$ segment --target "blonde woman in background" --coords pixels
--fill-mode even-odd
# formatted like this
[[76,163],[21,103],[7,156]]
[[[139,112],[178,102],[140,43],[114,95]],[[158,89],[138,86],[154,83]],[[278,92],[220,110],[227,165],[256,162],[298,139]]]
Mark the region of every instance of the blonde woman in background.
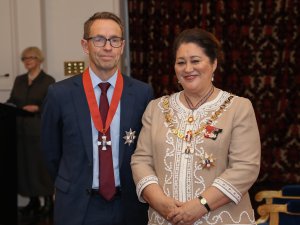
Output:
[[[24,49],[21,55],[21,59],[27,71],[26,73],[16,77],[10,97],[6,102],[14,105],[18,108],[25,110],[29,113],[17,117],[17,145],[18,167],[18,193],[22,196],[30,198],[27,206],[20,208],[21,217],[33,217],[43,215],[47,215],[53,211],[53,202],[52,198],[54,191],[53,183],[44,165],[41,153],[40,144],[40,127],[41,107],[49,85],[55,82],[54,78],[43,71],[41,66],[44,59],[42,51],[37,47],[29,47]],[[41,208],[40,198],[42,195],[44,199],[44,206]]]

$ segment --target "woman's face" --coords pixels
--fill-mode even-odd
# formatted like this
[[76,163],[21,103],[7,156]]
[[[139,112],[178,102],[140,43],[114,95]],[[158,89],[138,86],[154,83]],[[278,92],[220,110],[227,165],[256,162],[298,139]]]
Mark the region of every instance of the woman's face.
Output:
[[22,60],[24,64],[24,67],[29,71],[31,71],[35,69],[40,67],[41,63],[40,61],[34,52],[28,51],[30,52],[26,52],[23,57]]
[[203,48],[194,43],[182,43],[179,47],[176,53],[176,58],[174,67],[177,78],[185,91],[192,93],[204,92],[211,87],[211,83],[213,72],[215,71],[217,64],[217,59],[212,63],[209,58],[205,53]]

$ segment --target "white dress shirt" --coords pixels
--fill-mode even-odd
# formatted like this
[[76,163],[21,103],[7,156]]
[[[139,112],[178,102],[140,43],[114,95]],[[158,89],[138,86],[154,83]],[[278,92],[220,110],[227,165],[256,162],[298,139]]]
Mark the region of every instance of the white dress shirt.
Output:
[[[119,103],[116,112],[110,125],[110,131],[112,147],[113,161],[114,172],[115,184],[116,186],[120,186],[119,168],[119,149],[120,127],[120,101]],[[101,90],[98,84],[102,82],[109,82],[110,86],[107,93],[108,100],[110,105],[113,93],[115,89],[118,71],[118,69],[115,73],[108,81],[102,81],[89,67],[89,72],[91,77],[92,85],[93,86],[95,95],[98,105],[100,104],[100,100]],[[98,132],[96,128],[92,119],[91,120],[92,127],[93,143],[93,180],[92,189],[99,189],[99,167],[98,144]]]

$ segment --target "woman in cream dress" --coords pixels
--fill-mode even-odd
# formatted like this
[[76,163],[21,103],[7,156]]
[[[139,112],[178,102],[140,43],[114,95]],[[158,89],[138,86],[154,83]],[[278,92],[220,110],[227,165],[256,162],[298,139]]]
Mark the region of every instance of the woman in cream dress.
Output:
[[131,164],[137,192],[140,201],[149,203],[149,225],[185,224],[255,224],[254,214],[249,197],[248,191],[257,178],[260,166],[260,153],[261,149],[258,129],[254,111],[251,103],[248,99],[236,96],[213,86],[213,74],[222,55],[219,42],[212,34],[204,30],[195,28],[183,31],[174,41],[175,70],[178,81],[184,89],[177,93],[159,98],[150,102],[143,116],[143,126]]

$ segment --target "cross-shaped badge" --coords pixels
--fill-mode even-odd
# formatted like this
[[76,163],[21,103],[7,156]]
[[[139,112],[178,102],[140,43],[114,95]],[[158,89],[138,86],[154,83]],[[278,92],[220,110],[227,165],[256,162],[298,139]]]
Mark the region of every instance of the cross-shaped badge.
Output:
[[100,138],[102,138],[102,142],[100,141],[98,141],[98,146],[101,145],[102,146],[102,150],[107,150],[107,146],[106,148],[107,145],[111,146],[111,141],[107,141],[106,138],[108,137],[104,135]]

